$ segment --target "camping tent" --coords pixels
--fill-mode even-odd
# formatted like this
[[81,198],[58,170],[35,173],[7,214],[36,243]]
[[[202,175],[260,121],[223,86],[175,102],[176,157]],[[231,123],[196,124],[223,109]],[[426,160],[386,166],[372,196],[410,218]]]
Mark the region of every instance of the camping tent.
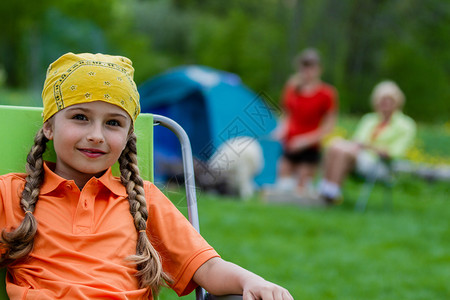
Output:
[[[185,66],[172,69],[146,81],[139,88],[141,99],[141,111],[164,115],[171,118],[180,124],[186,131],[191,141],[194,156],[199,160],[206,161],[222,143],[236,136],[247,136],[258,139],[263,149],[265,161],[265,167],[256,179],[257,184],[273,183],[276,173],[276,161],[280,151],[278,143],[272,141],[268,138],[269,134],[276,126],[274,108],[266,103],[268,98],[264,93],[256,94],[243,84],[238,75],[202,66]],[[172,175],[166,166],[175,165],[181,160],[180,147],[176,137],[166,129],[155,127],[155,134],[155,167],[155,179],[163,180]]]

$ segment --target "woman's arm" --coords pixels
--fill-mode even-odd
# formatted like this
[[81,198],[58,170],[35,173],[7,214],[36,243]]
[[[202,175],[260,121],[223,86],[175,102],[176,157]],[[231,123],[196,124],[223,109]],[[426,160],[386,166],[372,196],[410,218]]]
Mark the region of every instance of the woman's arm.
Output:
[[196,272],[193,278],[195,282],[204,288],[210,293],[215,295],[238,294],[243,294],[243,300],[293,300],[293,298],[287,290],[277,285],[265,280],[261,277],[234,264],[217,257],[209,260],[202,265]]
[[270,134],[272,138],[281,142],[282,141],[286,138],[287,132],[287,122],[286,117],[281,117],[283,118],[280,118],[276,127]]
[[328,134],[331,133],[335,125],[337,117],[337,112],[334,110],[327,113],[324,117],[318,129],[305,134],[300,135],[292,139],[288,146],[288,150],[295,151],[301,150],[318,143]]

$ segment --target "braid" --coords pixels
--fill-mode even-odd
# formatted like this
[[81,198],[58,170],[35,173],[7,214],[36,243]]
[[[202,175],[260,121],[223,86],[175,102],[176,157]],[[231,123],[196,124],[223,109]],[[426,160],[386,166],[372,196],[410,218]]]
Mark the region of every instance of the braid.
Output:
[[121,175],[121,180],[127,191],[131,214],[134,220],[134,224],[138,233],[138,238],[136,252],[130,259],[136,262],[138,271],[137,275],[139,278],[141,287],[150,287],[156,295],[159,290],[160,286],[164,285],[164,281],[171,282],[169,276],[163,272],[161,261],[159,255],[148,239],[146,232],[148,214],[142,177],[140,177],[137,162],[136,135],[131,132],[128,142],[119,159]]
[[37,222],[33,214],[39,196],[40,188],[44,178],[43,160],[42,156],[46,149],[46,144],[48,140],[45,136],[42,127],[37,133],[34,140],[34,144],[31,149],[27,157],[26,169],[27,173],[26,182],[22,194],[20,204],[25,213],[25,217],[19,226],[14,230],[10,232],[2,231],[0,239],[2,246],[6,251],[1,255],[0,262],[0,267],[5,267],[11,264],[18,259],[24,258],[33,250],[34,239],[37,229]]

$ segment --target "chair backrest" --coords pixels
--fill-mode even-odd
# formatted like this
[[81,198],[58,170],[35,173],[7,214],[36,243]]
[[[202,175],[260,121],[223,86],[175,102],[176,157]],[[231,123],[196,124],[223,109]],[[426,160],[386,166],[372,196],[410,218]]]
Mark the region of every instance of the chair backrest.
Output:
[[[36,133],[42,125],[42,108],[28,107],[8,106],[0,105],[0,174],[4,174],[12,172],[25,172],[26,157],[33,144],[34,137]],[[153,180],[153,116],[150,114],[140,114],[135,124],[135,130],[137,137],[138,163],[141,175],[146,180]],[[5,287],[5,270],[0,270],[0,300],[7,299]],[[54,162],[56,158],[51,141],[49,142],[47,151],[44,155],[44,159]],[[117,163],[113,168],[113,172],[117,175],[119,174]]]
[[[0,174],[4,174],[12,172],[25,172],[26,157],[33,144],[34,137],[36,133],[42,125],[42,108],[10,106],[0,105]],[[140,114],[135,125],[135,130],[137,137],[138,159],[141,176],[147,180],[153,180],[153,116],[150,114]],[[51,141],[44,156],[45,160],[55,161],[55,155]],[[116,164],[114,172],[118,175],[118,167]]]

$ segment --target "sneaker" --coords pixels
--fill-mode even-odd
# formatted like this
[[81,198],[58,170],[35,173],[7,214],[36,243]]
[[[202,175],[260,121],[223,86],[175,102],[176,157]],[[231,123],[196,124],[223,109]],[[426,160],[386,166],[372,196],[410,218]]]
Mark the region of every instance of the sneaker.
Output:
[[331,206],[339,205],[343,203],[343,197],[341,196],[335,198],[324,196],[326,195],[321,195],[319,196],[326,205]]

